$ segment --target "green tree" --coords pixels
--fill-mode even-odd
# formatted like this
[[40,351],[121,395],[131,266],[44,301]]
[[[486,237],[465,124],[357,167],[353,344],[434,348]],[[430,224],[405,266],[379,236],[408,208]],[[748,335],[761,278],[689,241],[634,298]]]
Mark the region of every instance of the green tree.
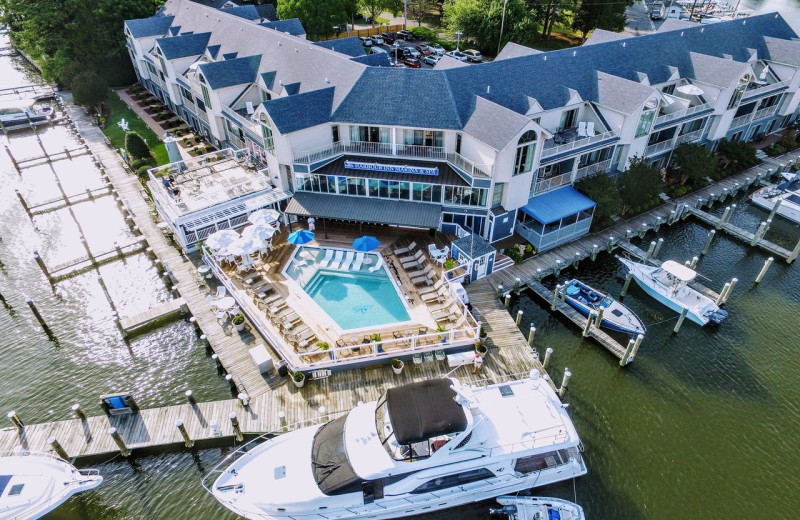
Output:
[[703,145],[687,143],[681,143],[673,152],[672,160],[674,165],[679,170],[681,185],[689,181],[693,184],[713,174],[716,168],[716,160]]
[[447,0],[443,7],[444,11],[443,21],[448,30],[453,34],[457,31],[461,31],[464,39],[472,40],[477,48],[484,52],[494,54],[499,46],[510,41],[514,41],[521,44],[532,44],[535,39],[538,29],[531,13],[526,6],[524,0],[509,0],[506,6],[505,22],[503,27],[502,42],[500,42],[500,30],[504,0]]
[[618,177],[617,186],[622,203],[621,214],[625,214],[631,209],[645,204],[660,193],[663,187],[663,182],[658,170],[654,167],[647,164],[644,158],[634,157],[629,162],[629,168]]
[[624,29],[626,21],[625,13],[628,6],[633,4],[632,0],[619,0],[615,1],[597,0],[582,0],[579,7],[576,11],[572,23],[572,28],[581,32],[583,41],[585,41],[589,32],[597,28],[616,32],[620,32]]
[[93,71],[87,71],[79,74],[71,81],[70,88],[75,100],[78,104],[89,107],[100,113],[100,107],[106,96],[108,87],[107,83]]
[[605,172],[600,172],[588,177],[585,177],[577,181],[574,185],[576,189],[597,203],[594,214],[594,222],[600,225],[607,224],[612,216],[619,214],[622,208],[622,201],[614,179]]
[[[365,11],[368,15],[371,21],[372,26],[375,27],[376,18],[384,11],[388,11],[395,13],[403,10],[403,4],[402,0],[359,0],[358,4],[361,10]],[[408,7],[411,7],[410,2]]]
[[151,155],[149,148],[142,137],[137,132],[127,132],[125,139],[125,147],[128,153],[133,160],[140,159],[149,159]]
[[[411,18],[417,21],[418,26],[420,26],[424,18],[436,5],[436,0],[412,0],[407,3],[408,14]],[[402,9],[402,2],[400,2],[401,6]]]
[[298,18],[307,32],[308,39],[315,40],[336,34],[335,26],[343,27],[347,24],[349,7],[347,0],[278,0],[277,12],[280,19]]
[[527,7],[530,11],[536,23],[541,26],[541,38],[549,40],[552,34],[553,29],[556,23],[561,23],[569,19],[572,13],[578,8],[579,0],[526,0]]

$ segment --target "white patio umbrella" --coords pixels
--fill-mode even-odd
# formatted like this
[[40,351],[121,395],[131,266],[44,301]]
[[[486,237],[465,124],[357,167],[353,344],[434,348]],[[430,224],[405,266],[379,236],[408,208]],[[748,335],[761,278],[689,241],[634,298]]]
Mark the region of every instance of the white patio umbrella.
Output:
[[225,229],[214,232],[206,238],[205,243],[206,246],[213,250],[218,251],[225,248],[236,241],[240,239],[240,235],[235,231],[231,229]]
[[272,226],[260,224],[261,225],[254,225],[246,227],[242,232],[242,238],[252,238],[261,241],[265,241],[271,239],[277,231]]
[[695,85],[691,84],[687,84],[685,85],[681,85],[675,89],[680,92],[688,95],[697,96],[704,94],[704,91]]
[[227,246],[221,253],[228,255],[247,257],[251,254],[259,251],[263,247],[263,243],[261,240],[257,240],[252,237],[249,238],[243,237]]
[[248,221],[255,225],[262,224],[268,225],[279,220],[281,213],[273,209],[262,209],[254,212],[248,216]]

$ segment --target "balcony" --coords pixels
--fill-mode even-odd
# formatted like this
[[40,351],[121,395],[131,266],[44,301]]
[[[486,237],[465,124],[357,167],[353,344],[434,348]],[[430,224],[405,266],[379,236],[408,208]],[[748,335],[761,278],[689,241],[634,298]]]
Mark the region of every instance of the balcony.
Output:
[[612,130],[590,137],[579,137],[569,143],[556,145],[554,141],[549,139],[545,142],[545,146],[541,156],[542,159],[579,149],[581,149],[593,144],[601,142],[618,136],[617,132]]
[[235,149],[242,149],[246,148],[245,142],[237,136],[235,134],[228,132],[228,139]]
[[539,180],[535,183],[532,195],[538,195],[570,183],[571,181],[571,172],[570,172]]
[[704,130],[700,129],[678,136],[675,144],[677,145],[686,142],[693,142],[699,140],[702,136]]
[[748,85],[747,89],[741,98],[744,100],[765,96],[783,88],[788,86],[789,82],[786,80],[774,83],[766,83],[752,82]]
[[574,181],[576,181],[580,179],[594,174],[598,172],[606,172],[610,169],[611,163],[611,159],[603,161],[583,167],[579,167],[576,175]]
[[730,127],[731,128],[743,126],[749,123],[753,118],[753,112],[737,117],[732,120]]
[[656,117],[654,125],[656,126],[694,114],[708,110],[713,108],[709,102],[701,105],[692,106]]
[[753,118],[754,121],[764,119],[772,116],[776,113],[778,106],[774,105],[769,107],[758,110],[754,113]]
[[649,156],[672,149],[673,147],[673,143],[672,139],[646,146],[645,155]]

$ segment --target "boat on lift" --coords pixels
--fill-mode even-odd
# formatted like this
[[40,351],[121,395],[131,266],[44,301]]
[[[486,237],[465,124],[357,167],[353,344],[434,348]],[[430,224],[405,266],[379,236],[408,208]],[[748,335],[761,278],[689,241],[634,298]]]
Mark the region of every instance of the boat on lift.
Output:
[[0,128],[7,130],[11,130],[30,126],[34,126],[48,122],[56,114],[51,106],[36,106],[37,99],[27,99],[25,100],[20,100],[0,102]]
[[95,488],[102,483],[103,477],[94,469],[79,470],[64,460],[49,454],[21,450],[19,451],[0,453],[0,520],[27,520],[40,518],[60,505],[75,494]]
[[713,300],[689,286],[689,282],[696,278],[697,272],[675,261],[667,260],[659,267],[636,262],[618,256],[617,258],[628,268],[629,272],[637,283],[645,292],[664,305],[680,313],[684,308],[688,309],[687,318],[696,323],[703,326],[710,324],[719,325],[728,315],[727,311],[720,309]]
[[778,184],[764,187],[759,189],[750,195],[750,199],[754,205],[758,206],[768,211],[772,211],[777,201],[781,200],[776,214],[796,224],[800,224],[800,174],[795,173],[790,179]]
[[587,318],[592,311],[596,312],[603,308],[603,318],[599,326],[612,330],[634,335],[645,334],[646,328],[636,314],[627,307],[614,299],[608,294],[598,290],[576,279],[566,282],[565,290],[565,301]]
[[388,389],[378,400],[359,405],[346,414],[325,423],[302,428],[271,438],[254,441],[227,457],[203,479],[203,486],[224,506],[247,519],[392,519],[432,512],[585,475],[587,470],[581,455],[580,440],[567,411],[548,382],[534,369],[527,378],[483,386],[470,386],[448,378],[426,380]]
[[508,520],[585,520],[585,515],[581,506],[572,502],[562,499],[546,497],[516,496],[499,496],[496,501],[504,507],[490,509],[490,514],[506,516]]

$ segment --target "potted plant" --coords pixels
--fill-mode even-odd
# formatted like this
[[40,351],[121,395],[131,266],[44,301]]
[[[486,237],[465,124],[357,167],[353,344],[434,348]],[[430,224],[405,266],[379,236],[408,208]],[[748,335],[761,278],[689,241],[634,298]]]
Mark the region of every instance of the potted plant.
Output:
[[481,358],[484,358],[488,351],[487,347],[484,343],[480,341],[476,341],[475,346],[476,351]]
[[391,363],[392,369],[395,374],[398,375],[403,371],[404,366],[404,362],[398,358],[392,358]]
[[479,337],[482,339],[486,338],[488,336],[488,332],[486,330],[482,325],[480,328],[479,335]]
[[[331,348],[330,347],[329,343],[322,341],[320,341],[316,343],[316,344],[319,349],[323,351],[327,351]],[[329,356],[332,360],[334,356],[332,352],[329,352]]]
[[446,341],[446,337],[445,333],[446,331],[445,327],[440,324],[439,324],[436,329],[439,334],[439,339],[441,343],[445,343]]
[[303,387],[306,378],[304,373],[300,371],[295,371],[291,373],[292,380],[296,387],[300,388]]
[[[458,264],[456,260],[452,258],[449,258],[445,260],[444,265],[444,270],[449,271],[455,268]],[[447,275],[448,279],[452,279],[453,278],[453,274],[452,272],[448,272]]]
[[244,330],[245,326],[245,319],[243,315],[239,314],[238,314],[232,318],[232,322],[234,326],[235,330],[240,332]]
[[379,333],[373,333],[371,337],[372,341],[377,343],[376,344],[376,349],[378,353],[379,353],[383,352],[381,340],[382,340],[381,334]]

